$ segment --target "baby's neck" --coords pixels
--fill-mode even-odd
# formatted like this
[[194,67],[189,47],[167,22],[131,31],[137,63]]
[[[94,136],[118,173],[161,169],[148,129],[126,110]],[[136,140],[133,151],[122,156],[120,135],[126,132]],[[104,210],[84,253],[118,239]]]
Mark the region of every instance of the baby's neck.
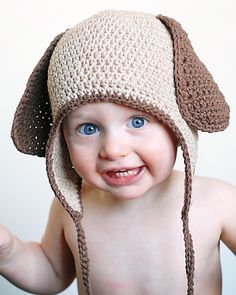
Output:
[[93,194],[97,199],[97,206],[103,206],[107,208],[109,212],[118,216],[121,215],[124,217],[127,216],[132,216],[149,215],[153,211],[157,212],[157,211],[165,210],[166,206],[171,206],[176,199],[176,188],[177,180],[179,172],[173,171],[166,180],[159,184],[153,187],[142,196],[137,198],[127,199],[123,199],[113,195],[108,192],[101,191],[95,188],[92,188]]

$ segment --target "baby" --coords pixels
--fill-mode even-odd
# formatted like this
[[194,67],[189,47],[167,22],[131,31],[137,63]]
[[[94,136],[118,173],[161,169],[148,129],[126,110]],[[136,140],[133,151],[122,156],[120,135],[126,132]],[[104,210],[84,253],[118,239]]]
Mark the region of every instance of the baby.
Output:
[[[24,153],[46,157],[48,178],[56,197],[52,204],[46,230],[41,243],[32,242],[24,243],[2,226],[0,233],[0,273],[14,284],[27,291],[38,294],[54,294],[65,289],[77,277],[79,294],[125,295],[184,294],[221,295],[221,274],[219,248],[220,239],[236,254],[236,187],[218,180],[194,176],[197,153],[197,131],[214,132],[224,130],[229,124],[229,108],[211,75],[196,55],[186,34],[178,22],[167,17],[135,12],[115,11],[103,11],[82,22],[56,37],[48,48],[31,75],[24,94],[16,111],[12,129],[12,137],[17,148]],[[178,146],[182,150],[185,167],[184,173],[173,170]]]

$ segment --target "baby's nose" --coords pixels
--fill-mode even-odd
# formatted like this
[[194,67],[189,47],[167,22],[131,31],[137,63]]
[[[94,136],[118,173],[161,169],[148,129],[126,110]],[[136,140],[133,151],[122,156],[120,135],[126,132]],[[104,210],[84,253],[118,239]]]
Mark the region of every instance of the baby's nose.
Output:
[[104,138],[104,139],[99,152],[99,156],[104,159],[110,160],[114,160],[125,157],[129,154],[130,150],[130,148],[127,142],[126,142],[121,138],[108,137]]

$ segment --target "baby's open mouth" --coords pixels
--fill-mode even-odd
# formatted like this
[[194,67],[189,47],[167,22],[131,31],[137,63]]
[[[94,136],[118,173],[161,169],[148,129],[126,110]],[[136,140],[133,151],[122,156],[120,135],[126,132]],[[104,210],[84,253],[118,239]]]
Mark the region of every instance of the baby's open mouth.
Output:
[[137,175],[140,171],[142,167],[136,167],[134,168],[130,168],[132,169],[128,168],[126,170],[126,168],[118,170],[111,170],[106,172],[109,177],[114,178],[119,178],[124,177],[133,176]]
[[145,166],[141,166],[132,168],[131,167],[115,169],[111,169],[103,172],[101,175],[106,183],[113,186],[117,186],[130,185],[135,183],[141,179],[145,171]]

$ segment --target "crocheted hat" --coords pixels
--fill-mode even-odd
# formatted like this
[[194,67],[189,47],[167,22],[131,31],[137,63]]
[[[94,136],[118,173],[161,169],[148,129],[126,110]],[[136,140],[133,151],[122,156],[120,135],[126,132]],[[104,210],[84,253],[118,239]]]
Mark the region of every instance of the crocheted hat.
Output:
[[188,285],[188,294],[193,294],[194,260],[194,253],[191,235],[189,231],[188,215],[191,199],[191,186],[197,155],[197,130],[211,132],[223,130],[229,125],[229,108],[211,75],[195,53],[187,36],[180,24],[171,18],[136,12],[118,11],[102,11],[70,29],[55,38],[31,74],[24,94],[16,111],[12,129],[12,137],[17,149],[24,153],[41,156],[46,156],[47,172],[50,183],[56,195],[74,220],[77,232],[83,279],[87,294],[91,294],[89,278],[89,263],[84,233],[80,223],[83,213],[82,204],[80,200],[81,179],[71,167],[70,157],[60,128],[64,117],[80,105],[97,102],[112,102],[146,111],[168,126],[178,139],[183,155],[185,166],[185,184],[184,203],[182,211],[183,230],[185,246],[185,263]]

